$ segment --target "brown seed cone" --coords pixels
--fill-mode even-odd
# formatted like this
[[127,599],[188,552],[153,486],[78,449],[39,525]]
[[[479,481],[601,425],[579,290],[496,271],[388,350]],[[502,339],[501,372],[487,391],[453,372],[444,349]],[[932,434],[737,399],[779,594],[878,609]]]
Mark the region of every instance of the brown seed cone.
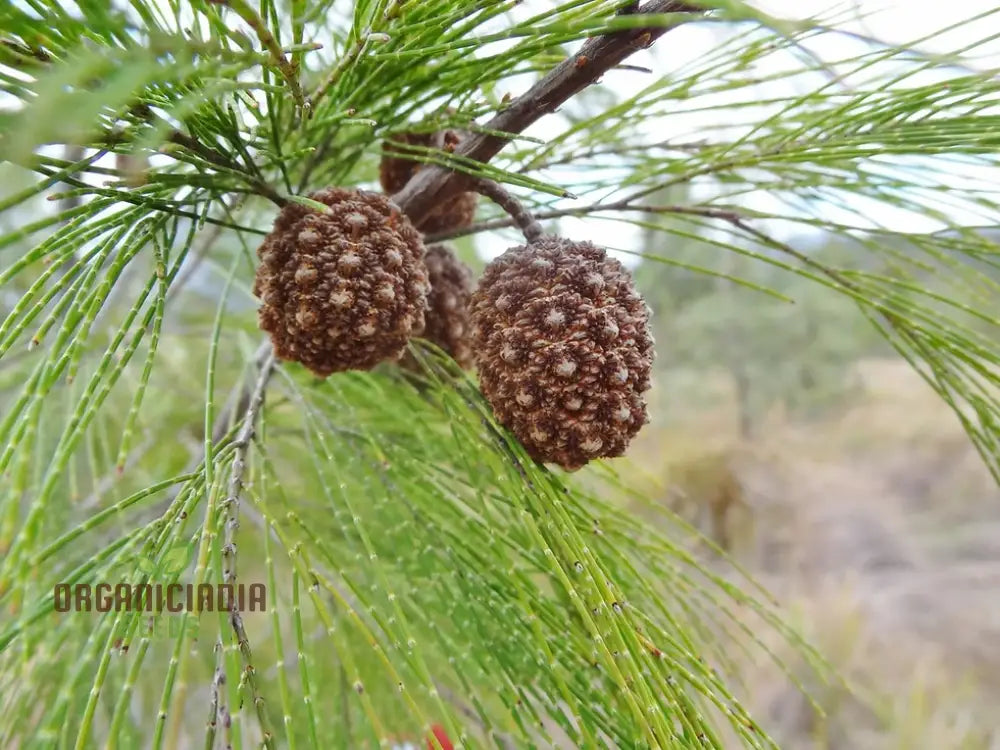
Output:
[[[393,194],[403,189],[407,183],[425,164],[412,160],[413,155],[394,148],[393,144],[410,145],[452,151],[461,140],[461,134],[453,130],[446,130],[435,133],[405,133],[396,135],[383,143],[383,155],[380,165],[380,183],[386,193]],[[444,204],[425,217],[417,226],[418,230],[425,233],[448,231],[469,226],[473,221],[479,197],[475,192],[461,192],[446,200]]]
[[[470,341],[471,327],[469,320],[469,302],[472,292],[472,271],[446,245],[434,245],[427,248],[425,259],[430,285],[424,330],[414,334],[431,342],[449,354],[462,369],[469,369],[474,365]],[[419,369],[419,365],[412,355],[406,355],[400,363],[410,369]]]
[[382,360],[398,359],[414,331],[423,328],[428,283],[423,244],[412,224],[385,196],[370,192],[331,188],[312,193],[309,197],[330,207],[325,214],[293,202],[281,209],[273,228],[258,250],[259,261],[253,292],[263,301],[259,311],[259,326],[269,333],[278,358],[298,361],[320,376],[351,369],[369,369]]
[[577,470],[593,458],[621,456],[631,440],[648,418],[643,394],[649,387],[654,344],[648,328],[649,309],[636,290],[628,270],[593,244],[545,236],[532,245],[513,247],[488,265],[471,299],[472,341],[482,391],[499,421],[514,433],[535,460],[557,464],[568,470]]

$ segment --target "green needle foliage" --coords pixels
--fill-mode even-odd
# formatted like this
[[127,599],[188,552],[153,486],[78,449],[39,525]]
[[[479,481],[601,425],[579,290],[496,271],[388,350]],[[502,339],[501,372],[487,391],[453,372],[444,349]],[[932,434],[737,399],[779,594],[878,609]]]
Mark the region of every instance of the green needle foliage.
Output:
[[[772,747],[766,731],[740,705],[748,690],[728,669],[733,652],[752,648],[768,659],[758,627],[776,628],[822,673],[822,661],[771,613],[768,597],[748,580],[713,572],[683,546],[606,498],[634,492],[618,461],[571,475],[537,466],[495,421],[472,378],[431,348],[413,344],[425,367],[419,383],[392,366],[315,381],[299,366],[275,363],[255,324],[254,254],[279,205],[325,185],[373,187],[383,139],[398,131],[452,127],[473,132],[590,37],[693,25],[716,40],[697,60],[671,62],[671,29],[638,68],[607,72],[645,82],[630,95],[597,84],[544,120],[546,131],[518,133],[490,164],[420,149],[419,159],[507,182],[543,222],[576,215],[633,225],[649,246],[618,248],[679,270],[732,279],[783,304],[817,283],[853,302],[953,408],[995,475],[1000,479],[1000,266],[996,245],[979,230],[996,224],[1000,75],[976,64],[977,40],[944,56],[849,35],[851,55],[822,60],[809,46],[836,19],[778,20],[739,2],[689,3],[678,12],[633,16],[622,0],[569,0],[557,4],[453,0],[134,0],[118,3],[23,0],[0,8],[0,459],[0,747],[217,747],[361,748],[429,736],[433,724],[465,747]],[[235,582],[266,584],[266,612],[57,612],[55,584]],[[789,228],[837,236],[844,250],[831,259],[798,248]],[[864,220],[888,211],[935,220],[938,230],[914,233]],[[468,234],[511,226],[498,209],[486,206]],[[776,268],[798,282],[771,289],[754,268]],[[696,239],[702,257],[672,255],[671,246]],[[997,12],[964,22],[988,30]],[[685,186],[684,203],[657,201]]]

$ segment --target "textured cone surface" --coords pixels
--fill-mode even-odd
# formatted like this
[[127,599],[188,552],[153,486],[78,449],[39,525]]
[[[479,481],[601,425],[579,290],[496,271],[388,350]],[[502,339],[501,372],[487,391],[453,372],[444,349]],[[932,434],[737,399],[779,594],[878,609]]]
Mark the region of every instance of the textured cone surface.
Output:
[[[407,133],[396,135],[383,143],[383,155],[380,167],[380,184],[389,195],[399,192],[413,176],[425,165],[411,160],[413,155],[394,147],[395,144],[410,145],[452,151],[461,140],[460,134],[452,130],[447,130],[437,133]],[[424,233],[442,232],[469,226],[473,221],[479,196],[473,192],[462,192],[451,197],[424,218],[416,227]]]
[[534,459],[574,470],[595,458],[622,455],[630,441],[648,419],[643,394],[649,387],[654,344],[648,329],[649,309],[635,289],[628,270],[593,244],[543,236],[536,244],[511,248],[488,266],[472,298],[473,349],[482,391],[500,422],[514,433]]
[[[471,369],[473,362],[471,343],[471,325],[469,319],[469,304],[472,291],[472,271],[445,245],[434,245],[427,248],[425,259],[429,280],[428,309],[425,315],[425,327],[417,335],[431,342],[446,352],[464,369]],[[402,363],[413,370],[419,366],[412,356],[406,355]]]
[[422,241],[413,226],[384,195],[333,188],[312,193],[309,197],[330,207],[326,214],[292,202],[280,211],[273,229],[258,250],[259,263],[253,292],[263,301],[259,313],[259,326],[270,334],[277,357],[299,362],[320,376],[351,369],[369,369],[382,360],[399,358],[413,332],[423,328],[428,284]]

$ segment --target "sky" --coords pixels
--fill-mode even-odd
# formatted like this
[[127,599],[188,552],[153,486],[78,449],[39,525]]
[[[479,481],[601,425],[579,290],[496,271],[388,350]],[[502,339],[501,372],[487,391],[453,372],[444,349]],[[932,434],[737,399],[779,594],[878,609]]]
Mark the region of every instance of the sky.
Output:
[[[847,72],[835,63],[872,49],[871,43],[858,37],[874,38],[895,45],[906,45],[943,57],[940,71],[922,73],[910,81],[922,83],[944,80],[958,73],[945,65],[956,51],[977,45],[963,54],[963,64],[982,70],[1000,69],[1000,3],[993,0],[908,0],[759,0],[753,3],[757,8],[780,19],[821,19],[832,31],[812,37],[805,46],[837,73]],[[689,23],[669,31],[650,51],[637,54],[628,61],[651,68],[654,75],[665,76],[711,52],[730,35],[746,33],[745,29],[715,23]],[[908,213],[874,201],[856,202],[844,211],[831,206],[829,217],[863,228],[883,227],[918,232],[939,230],[943,225],[925,214]],[[592,218],[560,220],[560,231],[569,236],[585,237],[613,249],[639,246],[639,231],[620,222]],[[646,125],[652,140],[678,136],[683,132],[696,134],[706,126],[718,126],[719,113],[672,115],[667,122],[647,121]],[[745,95],[761,99],[799,94],[829,81],[829,76],[818,72],[810,79],[772,81],[746,90]],[[635,94],[650,82],[648,77],[623,72],[606,75],[605,84],[624,97]],[[477,236],[477,250],[486,258],[495,256],[519,238],[515,232]],[[756,67],[761,76],[802,66],[789,52],[778,51],[758,61]],[[970,168],[954,178],[956,187],[986,181],[1000,186],[1000,175],[995,170]],[[764,193],[745,197],[741,202],[751,209],[787,213],[788,207]],[[551,137],[566,127],[556,115],[541,120],[526,133],[542,138]],[[983,224],[982,215],[954,209],[950,218],[961,223]],[[774,234],[800,233],[806,230],[786,224],[768,228]],[[879,72],[887,75],[897,72],[889,62]],[[537,10],[538,2],[527,2],[524,14]],[[512,94],[530,85],[527,79],[519,90],[512,81]],[[947,21],[943,21],[942,7],[948,7]],[[634,262],[629,257],[618,255],[624,262]],[[850,86],[852,78],[845,77],[844,82]]]

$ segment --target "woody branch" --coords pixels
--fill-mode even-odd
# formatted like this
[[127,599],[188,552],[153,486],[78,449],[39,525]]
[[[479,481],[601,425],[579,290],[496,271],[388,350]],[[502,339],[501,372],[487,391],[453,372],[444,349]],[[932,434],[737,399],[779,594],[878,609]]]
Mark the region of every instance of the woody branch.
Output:
[[[500,112],[484,125],[483,132],[474,133],[462,141],[455,152],[456,157],[487,163],[508,144],[511,139],[545,115],[555,112],[563,103],[598,80],[608,71],[637,51],[648,47],[668,30],[668,26],[661,24],[602,35],[586,42],[577,53],[568,57],[521,96],[514,99]],[[468,188],[473,178],[453,171],[447,167],[434,165],[421,170],[392,199],[415,223],[419,223],[433,208],[449,197]],[[696,13],[702,10],[689,3],[676,0],[651,0],[633,11],[640,15]]]

